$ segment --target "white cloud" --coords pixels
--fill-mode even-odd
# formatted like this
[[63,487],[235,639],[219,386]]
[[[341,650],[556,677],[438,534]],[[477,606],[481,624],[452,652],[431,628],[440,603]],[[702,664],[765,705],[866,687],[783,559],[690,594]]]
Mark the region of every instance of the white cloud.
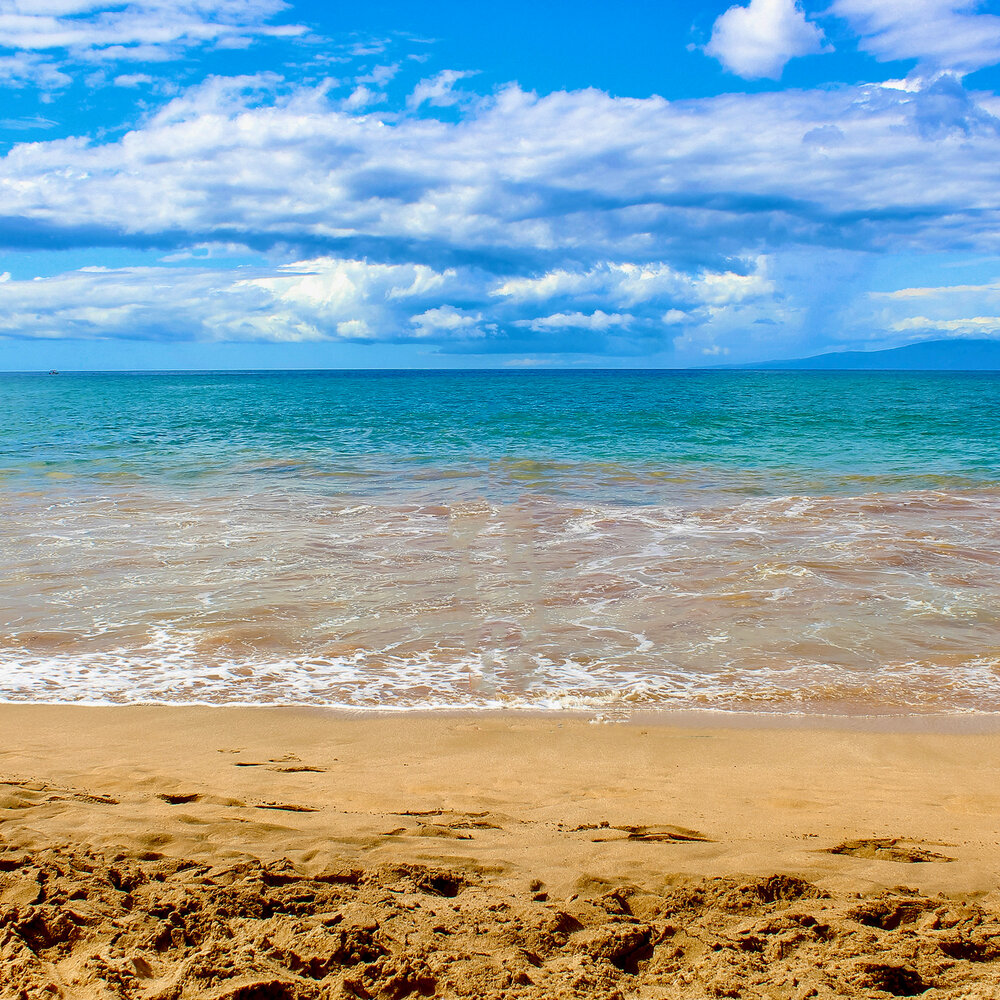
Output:
[[66,86],[73,80],[54,61],[37,53],[17,52],[11,55],[0,56],[0,82],[13,87],[22,87],[34,84],[47,90],[56,90]]
[[1000,280],[985,283],[901,288],[894,291],[871,293],[853,310],[849,326],[859,338],[866,339],[874,335],[893,342],[904,343],[915,340],[942,337],[989,337],[1000,333]]
[[420,80],[407,100],[408,107],[415,109],[426,103],[439,107],[445,107],[455,105],[466,99],[468,96],[454,90],[455,84],[461,80],[476,75],[473,71],[467,71],[445,70],[428,79]]
[[702,270],[687,274],[663,262],[652,262],[642,264],[607,262],[585,271],[554,270],[536,277],[503,280],[490,294],[520,303],[550,301],[561,298],[592,299],[628,306],[667,300],[691,304],[721,306],[773,293],[774,287],[766,276],[766,260],[762,256],[753,262],[753,269],[747,274]]
[[138,73],[124,74],[115,77],[113,81],[115,86],[127,88],[132,88],[155,83],[154,78],[148,74]]
[[377,87],[383,87],[396,76],[400,68],[399,63],[384,65],[376,65],[366,74],[356,77],[356,83],[361,84],[372,84]]
[[[728,96],[692,102],[617,99],[593,90],[540,97],[511,88],[480,102],[457,122],[392,115],[356,115],[333,108],[324,88],[292,88],[267,74],[251,78],[212,79],[172,101],[141,127],[114,141],[94,142],[79,137],[14,146],[0,161],[0,191],[6,215],[46,229],[51,243],[92,226],[125,239],[234,240],[313,247],[328,241],[343,253],[418,253],[432,262],[472,252],[522,261],[539,297],[595,279],[615,288],[621,305],[685,287],[698,260],[743,257],[787,245],[835,243],[869,249],[898,245],[945,248],[954,241],[980,249],[1000,249],[995,164],[1000,157],[997,98],[941,88],[913,93],[876,87]],[[839,130],[838,142],[825,147],[803,142],[803,134],[832,124]],[[587,277],[586,261],[622,261],[622,271]],[[512,294],[520,278],[511,278],[503,294]]]
[[462,310],[450,305],[445,305],[427,310],[412,317],[410,322],[419,338],[431,338],[452,337],[457,334],[464,338],[469,337],[479,337],[485,335],[480,327],[483,317],[481,313]]
[[987,337],[1000,336],[1000,316],[980,316],[956,318],[944,320],[920,316],[915,316],[893,323],[890,328],[894,332],[910,333],[914,332],[931,333],[936,335],[945,334],[951,337]]
[[387,99],[384,93],[372,89],[364,85],[358,85],[343,102],[341,106],[348,111],[360,111],[383,102]]
[[888,292],[871,293],[870,298],[876,301],[894,301],[935,299],[941,301],[952,302],[959,298],[983,296],[1000,300],[1000,281],[974,285],[970,284],[945,286],[915,287],[904,288]]
[[979,12],[983,4],[977,0],[835,0],[829,12],[846,19],[859,35],[861,48],[882,60],[916,60],[933,69],[947,69],[966,72],[1000,62],[1000,16]]
[[635,322],[637,317],[626,313],[607,313],[599,309],[589,314],[578,312],[561,312],[528,320],[515,321],[515,325],[526,327],[536,331],[570,329],[582,329],[598,331],[605,331],[617,327],[626,327]]
[[[560,351],[573,331],[588,331],[592,349],[635,328],[645,337],[658,338],[665,322],[677,321],[658,299],[640,313],[551,311],[549,299],[537,302],[534,317],[524,318],[525,308],[493,295],[495,277],[476,268],[434,269],[422,264],[382,264],[324,256],[280,266],[263,273],[214,267],[87,267],[49,277],[18,281],[0,274],[0,336],[42,339],[155,339],[292,342],[333,340],[430,341],[438,345],[463,344],[489,338],[500,348],[508,339],[520,340],[530,330],[537,351]],[[709,306],[679,314],[686,321],[718,320],[719,307]],[[455,300],[471,304],[456,307]]]
[[[27,280],[0,280],[0,335],[36,338],[108,339],[112,338],[224,340],[288,342],[348,339],[406,340],[423,335],[405,331],[411,312],[423,312],[425,323],[433,323],[434,309],[428,318],[427,308],[440,292],[463,292],[466,286],[456,271],[437,273],[421,265],[374,265],[358,260],[319,258],[283,266],[269,274],[244,277],[240,269],[144,267],[119,268],[87,267],[54,276]],[[447,322],[437,322],[439,330],[447,330]],[[463,324],[453,324],[456,333]]]
[[375,332],[365,320],[355,319],[338,321],[335,325],[338,336],[347,339],[373,339]]
[[824,36],[820,29],[806,19],[796,0],[751,0],[747,6],[732,6],[715,21],[706,52],[717,59],[731,72],[746,78],[767,77],[777,79],[790,59],[824,51]]
[[[283,267],[277,275],[249,279],[233,287],[239,294],[246,290],[265,293],[259,312],[268,314],[270,327],[306,330],[313,339],[362,336],[366,339],[405,339],[428,336],[431,328],[440,334],[455,334],[474,326],[479,317],[467,318],[451,307],[436,307],[441,298],[451,295],[466,295],[474,290],[476,279],[454,269],[437,271],[423,264],[391,265],[327,257],[297,262]],[[416,328],[415,333],[406,333],[411,321]]]
[[[271,19],[289,7],[283,0],[131,0],[127,3],[99,0],[0,0],[0,47],[20,52],[26,77],[40,87],[52,89],[66,85],[60,66],[72,61],[163,60],[177,56],[186,49],[207,45],[226,48],[243,47],[260,37],[293,37],[306,31],[301,25],[270,25]],[[22,59],[27,53],[35,56],[30,60]]]
[[[537,96],[512,86],[437,118],[396,109],[347,111],[330,86],[296,87],[273,74],[211,79],[184,92],[125,136],[104,140],[81,137],[17,144],[0,161],[0,189],[8,248],[132,246],[178,261],[193,248],[236,247],[236,255],[267,254],[289,266],[248,273],[209,266],[69,274],[35,283],[9,282],[0,295],[8,336],[144,336],[231,339],[415,339],[456,349],[475,338],[488,351],[506,344],[519,356],[581,349],[653,352],[668,334],[693,358],[705,349],[799,337],[807,323],[833,323],[845,286],[818,299],[831,261],[891,251],[1000,251],[995,165],[1000,159],[1000,99],[965,90],[953,75],[929,77],[908,90],[878,86],[724,96],[691,101],[615,98],[595,90]],[[846,337],[866,329],[899,338],[892,325],[918,316],[941,322],[1000,315],[1000,306],[973,299],[938,310],[866,299]],[[809,273],[790,277],[787,261],[815,254]]]

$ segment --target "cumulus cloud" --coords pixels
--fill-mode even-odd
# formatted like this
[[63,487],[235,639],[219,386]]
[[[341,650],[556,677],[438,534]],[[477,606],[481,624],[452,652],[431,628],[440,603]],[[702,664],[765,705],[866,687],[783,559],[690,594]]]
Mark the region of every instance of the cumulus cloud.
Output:
[[[423,264],[380,264],[362,260],[322,257],[280,266],[265,272],[202,267],[89,267],[44,278],[14,280],[7,274],[0,276],[0,336],[43,339],[140,339],[285,342],[328,341],[432,342],[448,350],[486,349],[500,352],[523,348],[525,331],[532,333],[532,348],[543,352],[564,350],[573,332],[586,331],[590,350],[601,350],[628,329],[655,343],[679,310],[664,310],[664,299],[655,295],[636,313],[550,310],[561,298],[539,300],[530,310],[496,294],[498,277],[477,267],[436,270]],[[708,294],[682,314],[686,320],[713,319],[721,312]],[[703,289],[710,284],[709,275],[701,275]]]
[[[8,336],[407,340],[451,350],[506,351],[513,355],[567,351],[642,353],[676,346],[689,354],[793,337],[832,314],[828,303],[844,297],[842,284],[822,303],[816,293],[831,259],[902,250],[1000,252],[995,163],[1000,159],[1000,100],[967,90],[955,74],[935,74],[897,87],[877,85],[680,100],[615,98],[597,90],[539,96],[512,85],[434,117],[430,96],[410,111],[387,102],[350,108],[330,81],[306,88],[273,74],[210,79],[181,93],[126,134],[104,139],[76,137],[14,145],[0,160],[1,243],[9,250],[122,246],[156,251],[180,262],[196,248],[239,247],[242,254],[291,263],[247,273],[224,266],[81,272],[0,286],[0,309]],[[870,299],[852,327],[902,337],[895,324],[922,317],[937,323],[1000,315],[1000,303],[908,310]],[[821,263],[796,278],[785,263],[808,253]]]
[[789,60],[795,57],[818,53],[824,50],[824,35],[818,27],[807,20],[796,0],[751,0],[747,6],[732,6],[715,21],[706,52],[721,62],[729,71],[746,78],[778,78]]
[[465,283],[455,271],[436,272],[420,265],[376,265],[357,260],[318,258],[279,267],[268,273],[246,273],[246,269],[143,267],[116,268],[87,267],[49,277],[23,280],[0,279],[0,335],[39,338],[107,339],[111,338],[228,340],[286,342],[330,340],[415,339],[423,334],[404,329],[412,312],[422,312],[428,324],[427,308],[442,293],[465,291]]
[[607,313],[599,309],[589,314],[578,312],[562,312],[527,320],[515,321],[517,326],[524,326],[536,331],[566,329],[579,329],[605,331],[615,327],[627,327],[636,322],[636,316],[626,313]]
[[829,12],[847,20],[854,31],[860,35],[860,47],[881,60],[913,60],[935,69],[950,69],[964,73],[1000,62],[1000,16],[980,12],[984,4],[978,0],[908,0],[904,3],[894,0],[834,0]]
[[[120,243],[165,247],[219,240],[393,260],[422,258],[436,265],[474,260],[522,274],[549,274],[548,281],[581,281],[579,268],[560,264],[620,260],[636,268],[617,282],[639,297],[645,287],[668,289],[678,280],[672,270],[643,271],[646,263],[668,261],[682,273],[790,245],[947,247],[952,244],[999,250],[994,164],[1000,156],[1000,135],[989,124],[1000,110],[996,97],[958,90],[942,95],[877,87],[729,96],[690,102],[614,98],[597,90],[537,96],[512,87],[480,101],[456,122],[394,114],[355,114],[335,106],[322,88],[294,88],[265,74],[253,78],[213,79],[172,101],[139,128],[112,142],[73,138],[14,146],[0,162],[5,245]],[[823,129],[823,146],[802,138]]]
[[520,303],[572,299],[576,301],[592,300],[630,306],[642,303],[666,301],[720,306],[771,293],[774,287],[765,275],[766,263],[764,257],[753,261],[753,270],[746,274],[702,270],[688,274],[664,262],[652,262],[643,264],[608,262],[586,270],[557,269],[537,276],[504,280],[490,293]]
[[309,339],[403,340],[425,338],[432,333],[475,335],[472,329],[480,317],[463,315],[458,309],[437,306],[442,298],[470,296],[483,278],[453,269],[439,271],[422,264],[379,264],[365,261],[327,257],[297,262],[280,268],[277,275],[252,278],[234,285],[231,290],[239,295],[263,295],[259,312],[266,325],[265,339],[274,339],[274,332],[293,328]]
[[[483,315],[479,312],[463,310],[450,305],[445,305],[427,310],[412,317],[410,321],[417,337],[443,339],[459,337],[461,339],[484,336],[485,332],[480,325],[483,321]],[[491,324],[490,329],[496,329],[495,325]]]

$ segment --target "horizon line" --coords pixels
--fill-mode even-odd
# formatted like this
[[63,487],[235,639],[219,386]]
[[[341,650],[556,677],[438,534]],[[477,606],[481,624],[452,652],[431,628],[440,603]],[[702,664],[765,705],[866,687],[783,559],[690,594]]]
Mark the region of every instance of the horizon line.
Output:
[[21,376],[44,377],[93,375],[208,375],[285,374],[505,374],[513,375],[536,374],[630,373],[638,374],[673,373],[704,373],[727,374],[754,373],[832,374],[837,373],[861,374],[884,373],[935,374],[999,374],[1000,368],[913,368],[909,367],[835,368],[778,367],[782,363],[771,361],[723,365],[674,367],[606,367],[524,366],[469,368],[211,368],[155,369],[0,369],[0,376]]

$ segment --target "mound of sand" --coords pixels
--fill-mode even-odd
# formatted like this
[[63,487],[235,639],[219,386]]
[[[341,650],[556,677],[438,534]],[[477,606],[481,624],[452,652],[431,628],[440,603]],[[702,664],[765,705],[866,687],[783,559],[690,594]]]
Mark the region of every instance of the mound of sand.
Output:
[[994,998],[1000,995],[1000,913],[976,903],[900,889],[867,894],[831,894],[796,876],[699,879],[654,889],[586,880],[567,898],[551,898],[542,884],[519,884],[483,873],[408,865],[333,868],[309,875],[287,862],[250,859],[215,866],[158,855],[52,847],[27,853],[5,845],[0,852],[0,952],[3,1000],[121,998],[149,1000],[301,1000],[416,997],[535,998],[881,997]]

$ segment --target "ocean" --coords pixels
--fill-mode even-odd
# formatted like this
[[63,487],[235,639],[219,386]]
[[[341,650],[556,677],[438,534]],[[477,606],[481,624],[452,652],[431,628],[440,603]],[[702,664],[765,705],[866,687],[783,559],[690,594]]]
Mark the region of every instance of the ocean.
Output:
[[581,709],[611,718],[636,709],[875,715],[1000,712],[1000,375],[988,373],[499,371],[0,375],[0,700],[11,702],[298,704],[357,709]]

